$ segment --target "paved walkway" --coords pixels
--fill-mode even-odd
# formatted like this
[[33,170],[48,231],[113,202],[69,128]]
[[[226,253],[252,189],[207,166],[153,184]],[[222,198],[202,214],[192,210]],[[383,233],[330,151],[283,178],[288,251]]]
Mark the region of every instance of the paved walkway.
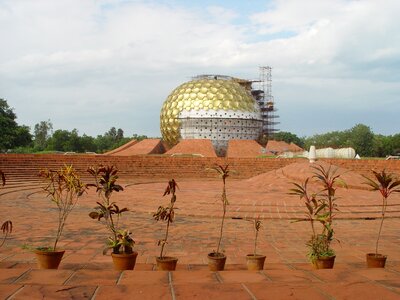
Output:
[[[365,253],[374,251],[375,240],[379,224],[379,195],[364,189],[357,174],[349,172],[343,175],[351,188],[338,190],[340,211],[335,222],[335,231],[340,243],[333,244],[337,254],[334,270],[313,270],[305,256],[307,250],[304,244],[310,234],[309,223],[292,223],[291,219],[303,216],[304,209],[300,200],[287,194],[291,181],[299,181],[309,174],[308,165],[293,165],[280,170],[241,181],[228,180],[229,211],[224,232],[223,247],[228,258],[226,270],[222,272],[210,272],[207,267],[206,254],[216,248],[221,212],[219,197],[222,184],[218,181],[182,180],[178,183],[176,221],[171,228],[167,254],[179,258],[177,272],[154,272],[154,258],[160,252],[156,241],[162,236],[165,224],[153,222],[151,216],[160,204],[168,202],[168,198],[161,196],[167,183],[143,178],[138,182],[124,182],[125,191],[114,195],[114,200],[132,210],[122,218],[122,225],[132,230],[136,243],[135,248],[139,253],[137,266],[134,271],[117,272],[113,270],[110,256],[101,255],[107,233],[100,223],[89,218],[88,214],[98,198],[92,189],[84,196],[70,216],[59,246],[67,250],[59,270],[38,270],[33,253],[20,248],[23,243],[35,246],[51,244],[54,238],[56,209],[41,193],[37,183],[26,183],[22,186],[9,182],[6,189],[0,191],[1,210],[0,220],[11,219],[14,224],[13,234],[0,251],[0,299],[116,299],[124,296],[130,299],[335,299],[400,299],[400,195],[396,195],[389,201],[391,205],[383,229],[379,250],[388,255],[387,267],[382,270],[365,268]],[[260,272],[245,271],[245,255],[251,253],[253,245],[252,225],[247,219],[259,215],[263,218],[263,227],[260,234],[258,252],[267,255],[265,269]]]

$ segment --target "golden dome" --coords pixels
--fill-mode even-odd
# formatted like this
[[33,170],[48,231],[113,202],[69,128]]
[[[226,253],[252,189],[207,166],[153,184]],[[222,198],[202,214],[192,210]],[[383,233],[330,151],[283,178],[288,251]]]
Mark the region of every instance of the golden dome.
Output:
[[216,79],[201,79],[194,80],[184,83],[176,88],[172,92],[167,98],[162,107],[160,117],[160,128],[164,140],[171,145],[176,144],[180,138],[180,131],[179,133],[180,123],[179,116],[182,111],[201,110],[207,111],[210,110],[228,110],[250,112],[255,112],[255,101],[248,91],[238,83],[232,80]]

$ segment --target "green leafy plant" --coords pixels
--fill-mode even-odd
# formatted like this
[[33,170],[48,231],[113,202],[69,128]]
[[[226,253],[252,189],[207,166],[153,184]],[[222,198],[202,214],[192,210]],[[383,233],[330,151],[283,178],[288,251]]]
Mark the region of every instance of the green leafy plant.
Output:
[[167,221],[165,236],[164,238],[158,241],[158,245],[161,246],[160,257],[162,260],[165,246],[167,243],[168,236],[170,223],[174,222],[175,214],[174,207],[176,200],[176,190],[178,186],[175,180],[171,179],[168,183],[168,185],[165,190],[163,196],[167,195],[171,195],[171,197],[169,205],[165,207],[160,205],[157,212],[153,214],[153,218],[157,221]]
[[[306,218],[298,219],[294,222],[309,221],[311,226],[312,232],[311,238],[306,244],[309,249],[308,257],[312,262],[321,257],[333,256],[335,253],[331,247],[331,243],[334,238],[334,230],[332,225],[335,213],[338,209],[336,203],[337,197],[335,196],[337,188],[339,185],[347,187],[346,183],[336,173],[338,169],[331,166],[325,168],[321,165],[311,166],[314,170],[312,176],[307,178],[302,184],[292,183],[295,187],[291,189],[289,194],[298,196],[303,199],[306,207]],[[310,179],[316,180],[323,188],[322,190],[315,192],[311,192],[309,186]],[[321,233],[317,232],[316,223],[322,225]]]
[[119,251],[116,253],[133,253],[133,247],[135,243],[131,236],[132,233],[128,230],[117,230],[116,236],[115,240],[114,238],[109,238],[108,243],[108,248],[116,249],[118,249],[114,251]]
[[220,233],[217,246],[217,250],[215,251],[214,252],[216,256],[223,256],[223,255],[220,251],[220,247],[222,239],[223,234],[223,230],[227,207],[229,204],[227,197],[226,190],[226,180],[229,176],[230,171],[229,169],[229,165],[219,165],[211,169],[217,172],[222,180],[223,184],[223,187],[221,196],[221,200],[223,212],[222,219],[221,217]]
[[127,230],[120,230],[119,225],[120,217],[123,213],[128,211],[128,208],[120,208],[116,203],[111,201],[111,197],[113,193],[123,191],[123,187],[116,183],[118,178],[118,170],[113,166],[97,166],[93,167],[89,167],[87,171],[93,177],[95,182],[87,185],[89,187],[95,187],[97,193],[101,200],[96,202],[98,204],[89,215],[92,219],[97,219],[98,221],[102,221],[111,234],[111,235],[108,239],[107,246],[102,253],[105,254],[110,248],[114,254],[125,253],[132,253],[135,242],[131,236],[131,232]]
[[[1,247],[3,246],[8,236],[8,235],[12,233],[13,225],[11,220],[6,220],[1,226],[1,231],[3,232],[3,236],[0,246]],[[1,184],[0,186],[4,186],[6,183],[6,178],[4,173],[0,169],[0,174]]]
[[372,191],[379,191],[382,197],[381,216],[381,220],[376,243],[375,255],[378,256],[378,249],[380,237],[386,212],[388,199],[392,193],[400,192],[400,181],[397,177],[396,179],[394,174],[388,173],[384,169],[380,172],[372,171],[376,180],[371,179],[366,176],[362,176],[367,180],[364,184],[368,185]]
[[54,244],[52,247],[41,247],[41,250],[56,251],[58,242],[62,234],[68,217],[75,206],[79,197],[86,191],[86,185],[81,180],[75,169],[71,166],[65,165],[59,170],[55,170],[45,169],[40,171],[39,175],[44,182],[43,190],[51,200],[58,207],[58,223],[56,236]]

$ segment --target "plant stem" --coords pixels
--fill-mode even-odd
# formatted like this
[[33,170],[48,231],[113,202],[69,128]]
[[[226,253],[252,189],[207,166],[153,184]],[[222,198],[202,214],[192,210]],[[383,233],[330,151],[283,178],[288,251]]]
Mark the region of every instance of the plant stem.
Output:
[[220,230],[220,235],[217,248],[217,253],[219,253],[219,250],[222,238],[224,222],[226,211],[226,202],[227,204],[226,197],[225,179],[224,177],[223,184],[224,182],[223,187],[222,199],[223,205],[223,213]]
[[385,197],[383,197],[382,201],[383,201],[381,217],[381,221],[379,230],[376,245],[376,249],[375,253],[377,256],[378,252],[378,246],[381,232],[385,215],[387,204],[387,198]]
[[[106,222],[106,227],[108,227],[111,232],[112,233],[114,237],[114,241],[118,240],[117,239],[117,233],[116,226],[115,226],[113,218],[111,212],[109,215],[109,218],[105,218]],[[102,195],[103,199],[103,202],[105,207],[109,207],[110,200],[110,196],[108,197]],[[97,181],[97,178],[96,179]]]
[[224,210],[221,224],[220,231],[220,235],[217,248],[217,253],[219,253],[219,250],[222,238],[223,230],[224,221],[225,215],[225,211],[226,213],[225,207]]
[[166,232],[164,240],[161,246],[160,258],[162,259],[163,257],[163,253],[165,245],[167,241],[169,229],[170,221],[168,218]]
[[256,252],[257,240],[258,236],[258,232],[257,229],[255,235],[254,250],[254,256],[256,256]]
[[171,200],[171,207],[170,205],[168,217],[167,224],[166,232],[164,240],[161,246],[160,258],[162,259],[163,257],[163,253],[165,245],[167,242],[169,230],[169,228],[171,220],[171,214],[173,213],[174,209],[174,203],[176,202],[172,201],[172,200],[175,196],[175,190],[173,190],[173,194]]
[[[59,202],[56,201],[58,208],[59,211],[58,212],[59,215],[58,220],[58,227],[55,242],[53,247],[53,251],[56,251],[57,244],[62,232],[63,214],[63,210],[61,198],[58,199],[60,199]],[[61,196],[62,195],[58,196],[61,197]]]
[[315,220],[311,219],[311,224],[313,235],[314,237],[316,235],[315,231],[314,222],[314,221]]

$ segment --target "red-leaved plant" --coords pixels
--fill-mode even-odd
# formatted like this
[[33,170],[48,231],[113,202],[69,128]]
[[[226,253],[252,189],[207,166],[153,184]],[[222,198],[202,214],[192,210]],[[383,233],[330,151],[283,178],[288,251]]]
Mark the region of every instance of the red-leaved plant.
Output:
[[168,184],[164,192],[163,196],[171,195],[171,197],[169,205],[165,207],[160,205],[157,212],[153,214],[153,218],[157,221],[161,220],[162,221],[167,221],[165,236],[164,238],[159,240],[158,243],[159,247],[161,244],[161,249],[159,259],[163,259],[164,248],[167,243],[170,223],[174,221],[175,214],[174,207],[176,200],[176,190],[178,186],[175,180],[171,179]]
[[[306,207],[306,218],[294,220],[295,222],[306,221],[310,222],[312,233],[310,240],[306,244],[309,249],[308,257],[313,263],[321,257],[327,257],[332,256],[336,253],[330,246],[334,238],[333,221],[337,207],[336,201],[337,199],[336,195],[337,186],[339,185],[347,187],[346,183],[341,179],[339,174],[336,174],[338,168],[334,168],[331,166],[325,169],[322,165],[310,166],[314,170],[312,176],[307,178],[302,184],[292,183],[295,187],[291,189],[289,194],[298,196],[303,199]],[[311,178],[323,185],[323,189],[317,192],[311,192],[308,184]],[[322,231],[319,233],[315,227],[315,223],[318,223],[322,225]]]
[[371,179],[366,176],[362,176],[367,180],[364,184],[368,185],[372,191],[379,191],[382,197],[381,216],[381,220],[376,243],[375,255],[378,256],[378,250],[379,242],[384,220],[388,202],[387,204],[388,199],[392,193],[400,192],[400,180],[396,178],[394,174],[388,173],[384,170],[380,172],[372,171],[376,180]]
[[106,254],[107,250],[112,249],[113,254],[128,253],[132,253],[135,242],[132,238],[130,230],[123,230],[119,228],[119,221],[121,214],[128,211],[128,208],[120,208],[116,203],[111,201],[111,197],[113,193],[123,191],[123,187],[116,183],[118,176],[118,170],[113,166],[97,166],[93,167],[89,167],[87,171],[94,179],[95,183],[86,185],[89,187],[95,187],[98,195],[102,200],[95,202],[98,204],[89,215],[92,219],[96,219],[103,222],[111,234],[112,235],[108,238],[107,247],[103,250],[103,254]]

